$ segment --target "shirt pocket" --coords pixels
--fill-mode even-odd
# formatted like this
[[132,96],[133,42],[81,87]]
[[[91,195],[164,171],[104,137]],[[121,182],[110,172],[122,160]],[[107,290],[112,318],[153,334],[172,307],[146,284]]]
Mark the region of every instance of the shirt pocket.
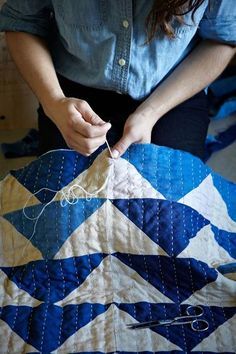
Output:
[[102,27],[107,17],[106,14],[106,7],[105,0],[77,0],[79,1],[71,0],[60,0],[57,4],[55,11],[55,15],[60,17],[67,26],[75,28],[82,29],[86,31],[92,30],[96,30]]

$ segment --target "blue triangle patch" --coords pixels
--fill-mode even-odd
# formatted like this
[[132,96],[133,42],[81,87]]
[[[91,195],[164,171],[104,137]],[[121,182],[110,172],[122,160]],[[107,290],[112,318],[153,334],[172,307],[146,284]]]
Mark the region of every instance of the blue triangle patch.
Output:
[[149,199],[134,199],[124,200],[116,199],[111,202],[128,218],[149,237],[166,251],[169,256],[176,256],[184,250],[188,245],[191,238],[195,237],[198,231],[203,227],[210,223],[196,211],[188,206],[178,203],[165,200]]
[[[60,249],[64,243],[75,229],[79,227],[90,216],[98,209],[102,206],[106,199],[98,199],[94,198],[89,201],[85,199],[79,199],[77,203],[72,205],[68,204],[63,207],[61,206],[60,202],[54,202],[48,205],[38,220],[37,224],[35,224],[35,220],[30,220],[25,217],[22,210],[15,211],[4,215],[4,218],[8,220],[22,235],[29,239],[34,246],[40,250],[44,258],[48,259],[52,259]],[[25,209],[25,212],[28,217],[33,218],[37,217],[40,213],[44,205],[36,205]]]
[[216,174],[212,173],[213,182],[215,186],[225,202],[226,203],[227,211],[230,217],[236,222],[236,198],[232,196],[236,196],[236,184],[232,182],[228,181],[224,179],[220,176]]
[[236,233],[233,233],[219,229],[213,225],[211,225],[211,228],[214,234],[214,236],[218,244],[222,247],[229,253],[231,257],[236,259]]
[[209,283],[214,282],[217,277],[217,271],[211,268],[206,264],[191,258],[174,258],[163,256],[137,255],[114,253],[113,255],[125,264],[136,271],[140,276],[156,288],[163,294],[172,300],[176,303],[181,303],[192,295],[195,291],[199,290]]
[[[190,154],[189,153],[173,149],[152,144],[133,144],[122,157],[131,163],[146,180],[167,199],[175,201],[179,200],[182,197],[198,186],[210,173],[210,169],[197,158]],[[152,163],[150,163],[150,155],[151,157]]]
[[48,304],[44,303],[34,308],[23,306],[7,306],[0,309],[0,318],[4,321],[27,343],[33,346],[42,353],[50,353],[62,345],[68,338],[108,309],[109,305],[95,304],[91,304],[87,303],[79,305],[68,305],[63,308],[52,304]]
[[[90,167],[95,159],[102,150],[102,147],[89,157],[86,157],[72,150],[59,150],[51,151],[41,156],[36,160],[32,162],[27,166],[21,169],[15,171],[11,171],[11,173],[18,181],[20,183],[33,194],[43,188],[49,188],[57,191],[66,186],[81,173]],[[55,192],[43,190],[35,196],[43,203],[47,203],[55,196]]]
[[87,255],[71,258],[56,260],[44,260],[29,262],[27,265],[14,267],[1,267],[2,271],[4,271],[8,278],[16,284],[19,288],[24,290],[33,297],[41,301],[56,302],[64,299],[67,295],[80,286],[89,275],[102,261],[107,256],[103,254],[97,253],[98,254]]

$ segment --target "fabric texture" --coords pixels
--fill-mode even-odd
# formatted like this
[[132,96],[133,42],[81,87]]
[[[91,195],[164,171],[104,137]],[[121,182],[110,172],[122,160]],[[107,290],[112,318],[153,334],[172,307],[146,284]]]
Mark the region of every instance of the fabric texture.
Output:
[[[0,353],[7,353],[159,353],[235,353],[236,297],[236,266],[236,185],[225,180],[211,171],[198,159],[187,153],[163,147],[136,144],[130,147],[123,157],[116,160],[111,159],[107,150],[101,150],[88,158],[69,150],[59,150],[47,153],[23,169],[11,172],[0,184],[1,215],[0,220]],[[203,318],[209,322],[209,329],[204,332],[194,332],[189,325],[152,328],[134,331],[127,328],[126,324],[157,319],[165,319],[184,314],[189,304],[201,305],[204,310]],[[70,195],[71,186],[79,185],[91,193],[101,190],[90,197],[79,187]],[[62,199],[63,195],[71,196],[68,202]]]
[[62,75],[83,85],[120,92],[136,99],[142,99],[148,96],[152,91],[190,52],[202,38],[214,40],[236,46],[236,9],[234,0],[217,0],[211,1],[205,0],[195,13],[194,22],[191,18],[191,13],[184,15],[184,24],[174,23],[175,39],[171,40],[167,37],[160,34],[149,45],[145,45],[146,37],[145,20],[154,1],[110,0],[71,0],[67,1],[45,0],[8,0],[0,12],[0,31],[22,31],[46,38],[50,43],[50,48],[56,70]]

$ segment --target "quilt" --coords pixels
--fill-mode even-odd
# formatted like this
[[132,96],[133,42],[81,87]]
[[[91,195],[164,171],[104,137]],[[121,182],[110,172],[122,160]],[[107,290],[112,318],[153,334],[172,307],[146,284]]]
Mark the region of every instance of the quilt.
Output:
[[[150,144],[133,144],[121,158],[114,161],[104,147],[90,157],[84,157],[72,150],[57,150],[46,153],[22,169],[10,172],[0,184],[0,354],[41,353],[144,353],[175,353],[236,353],[236,185],[217,175],[198,159],[187,153]],[[155,320],[164,320],[184,316],[190,305],[201,307],[203,313],[201,317],[208,325],[205,331],[195,331],[190,323],[154,326],[150,328],[132,329],[126,325]]]

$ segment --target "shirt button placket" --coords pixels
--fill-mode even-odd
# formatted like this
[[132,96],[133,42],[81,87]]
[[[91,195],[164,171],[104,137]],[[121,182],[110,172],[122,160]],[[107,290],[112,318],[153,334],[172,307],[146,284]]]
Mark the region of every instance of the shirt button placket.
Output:
[[121,28],[119,30],[119,35],[117,39],[116,65],[116,69],[113,71],[114,79],[116,83],[116,88],[119,93],[123,93],[127,92],[127,87],[128,71],[130,54],[132,31],[132,0],[120,0],[120,24]]

